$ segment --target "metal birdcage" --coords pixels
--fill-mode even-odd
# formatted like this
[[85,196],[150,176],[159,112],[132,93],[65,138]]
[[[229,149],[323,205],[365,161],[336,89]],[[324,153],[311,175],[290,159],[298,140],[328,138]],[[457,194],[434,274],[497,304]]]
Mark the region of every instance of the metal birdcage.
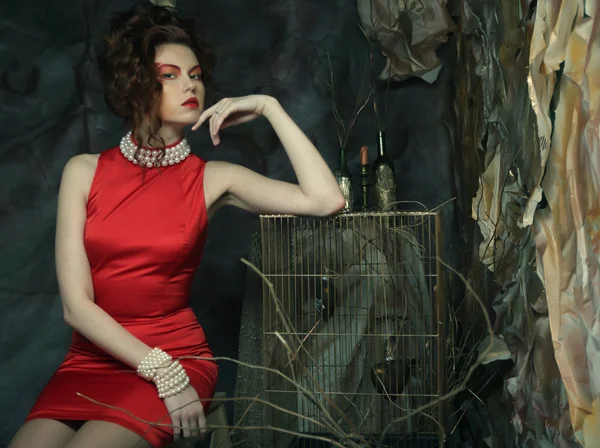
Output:
[[417,409],[435,400],[444,393],[446,388],[443,285],[438,255],[441,248],[441,219],[439,213],[427,212],[347,213],[329,218],[304,218],[292,216],[261,216],[260,258],[266,281],[263,291],[263,341],[262,366],[269,368],[264,376],[267,401],[271,404],[263,414],[265,427],[274,428],[266,433],[266,446],[278,447],[299,446],[327,446],[318,441],[328,438],[346,446],[400,446],[394,440],[425,437],[436,442],[445,421],[445,403],[441,402],[415,413]]

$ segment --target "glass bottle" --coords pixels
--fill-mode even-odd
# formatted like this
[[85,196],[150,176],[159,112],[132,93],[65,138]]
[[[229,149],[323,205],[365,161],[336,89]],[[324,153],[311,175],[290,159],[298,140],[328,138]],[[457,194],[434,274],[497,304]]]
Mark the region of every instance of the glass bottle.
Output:
[[336,178],[345,199],[345,206],[341,213],[348,213],[352,211],[353,207],[353,201],[352,178],[348,166],[345,149],[342,146],[339,150],[338,168],[333,172]]
[[369,211],[369,187],[370,167],[368,163],[368,146],[362,146],[360,150],[360,171],[362,195],[362,202],[361,211],[365,212]]
[[387,155],[386,150],[385,133],[382,131],[378,131],[377,147],[378,151],[378,155],[372,166],[373,180],[373,191],[377,210],[384,211],[392,211],[396,209],[396,185],[394,167],[392,162]]

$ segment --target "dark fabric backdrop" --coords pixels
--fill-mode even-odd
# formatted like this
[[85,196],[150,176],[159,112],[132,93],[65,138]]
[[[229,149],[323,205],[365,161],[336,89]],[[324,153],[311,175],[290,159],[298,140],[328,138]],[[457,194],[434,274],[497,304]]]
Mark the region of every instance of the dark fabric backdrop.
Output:
[[[64,357],[72,332],[63,322],[54,269],[54,235],[57,192],[63,165],[73,155],[84,152],[95,153],[116,145],[126,130],[105,106],[95,63],[94,46],[113,12],[130,7],[131,1],[92,1],[46,2],[37,0],[5,1],[0,6],[0,263],[0,334],[0,416],[0,446],[4,446],[21,424],[41,389]],[[179,1],[178,9],[195,16],[210,38],[219,60],[215,72],[219,97],[263,93],[275,96],[315,143],[332,168],[336,165],[338,145],[328,92],[323,82],[327,74],[319,61],[326,61],[326,51],[331,55],[336,76],[341,111],[350,118],[370,47],[357,26],[356,0],[221,0],[217,1]],[[445,65],[437,82],[431,86],[418,78],[389,87],[379,86],[378,95],[381,101],[387,95],[388,106],[382,122],[387,132],[389,153],[396,165],[399,200],[420,201],[430,209],[462,193],[453,172],[461,156],[453,149],[453,138],[445,120],[453,130],[453,75],[454,45],[450,42],[438,51]],[[211,223],[204,259],[193,286],[192,304],[217,356],[236,357],[246,267],[239,260],[248,255],[252,233],[258,230],[259,218],[231,208],[222,210]],[[237,162],[276,179],[296,180],[284,151],[265,120],[225,130],[220,148],[213,148],[205,132],[196,132],[189,138],[195,153],[208,160],[221,159]],[[348,144],[351,171],[358,177],[358,148],[365,143],[371,147],[370,161],[374,161],[376,124],[372,106],[367,108],[355,127]],[[444,207],[446,259],[452,263],[459,257],[461,234],[456,201]],[[218,388],[232,395],[235,381],[235,365],[222,363]],[[375,51],[375,69],[381,69],[383,62],[380,53]]]

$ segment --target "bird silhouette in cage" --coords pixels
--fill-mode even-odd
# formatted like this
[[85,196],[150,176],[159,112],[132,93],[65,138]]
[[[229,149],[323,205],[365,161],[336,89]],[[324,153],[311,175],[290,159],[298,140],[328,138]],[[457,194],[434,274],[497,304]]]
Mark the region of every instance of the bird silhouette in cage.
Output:
[[381,394],[390,401],[395,401],[401,394],[405,392],[405,388],[411,375],[416,373],[418,369],[418,361],[414,358],[404,359],[399,352],[400,338],[395,335],[387,335],[384,344],[384,360],[373,364],[371,368],[371,381],[377,392]]
[[315,326],[322,322],[326,322],[332,317],[335,307],[335,303],[336,291],[334,283],[327,275],[306,275],[299,278],[300,281],[297,287],[296,314],[300,319],[305,332],[310,330],[307,326]]

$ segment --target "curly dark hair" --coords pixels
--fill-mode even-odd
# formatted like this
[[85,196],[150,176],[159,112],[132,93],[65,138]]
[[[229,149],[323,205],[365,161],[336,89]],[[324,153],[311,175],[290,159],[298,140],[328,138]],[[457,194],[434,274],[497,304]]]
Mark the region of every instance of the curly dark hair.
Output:
[[148,143],[160,150],[160,157],[164,155],[165,143],[158,133],[162,123],[159,113],[162,85],[157,79],[154,64],[156,47],[162,44],[183,44],[190,48],[196,56],[202,68],[202,79],[206,86],[210,81],[210,75],[214,61],[213,55],[197,31],[194,20],[180,18],[168,8],[155,5],[147,1],[143,3],[137,3],[129,10],[118,13],[112,18],[110,30],[102,39],[100,52],[97,59],[104,87],[105,102],[115,114],[124,118],[127,125],[131,127],[134,139],[138,142],[143,141],[141,133],[142,122],[148,117],[149,130]]

